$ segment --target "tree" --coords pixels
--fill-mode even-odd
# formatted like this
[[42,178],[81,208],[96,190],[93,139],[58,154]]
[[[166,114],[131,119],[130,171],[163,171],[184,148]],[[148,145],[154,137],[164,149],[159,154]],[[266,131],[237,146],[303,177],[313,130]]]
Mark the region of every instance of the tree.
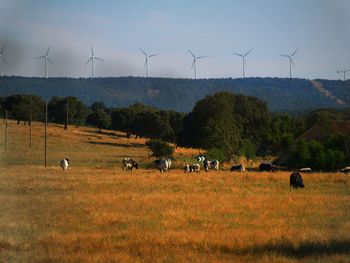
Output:
[[53,97],[48,104],[48,115],[49,121],[56,123],[65,124],[66,122],[67,113],[66,108],[67,110],[67,102],[68,104],[68,123],[76,125],[77,127],[86,123],[86,118],[89,111],[88,107],[80,101],[75,97]]
[[105,112],[103,110],[99,110],[89,115],[88,116],[86,121],[88,125],[95,126],[99,129],[100,133],[102,129],[109,129],[111,125],[111,119],[109,115]]
[[179,144],[186,146],[197,147],[208,149],[214,148],[222,150],[228,159],[232,156],[240,153],[241,140],[249,141],[255,146],[250,149],[258,149],[260,145],[262,136],[267,129],[269,122],[269,113],[266,104],[255,98],[241,95],[235,95],[228,92],[220,92],[207,97],[197,102],[192,112],[184,117],[183,128],[179,137]]
[[174,153],[174,148],[167,143],[161,140],[157,139],[151,139],[146,142],[146,146],[149,148],[152,153],[152,157],[153,156],[157,158],[172,158]]
[[40,97],[32,95],[24,94],[17,95],[12,95],[7,97],[3,99],[1,105],[3,109],[8,111],[9,117],[16,120],[18,125],[20,121],[29,122],[29,117],[30,111],[32,116],[32,120],[42,121],[44,117],[44,103]]

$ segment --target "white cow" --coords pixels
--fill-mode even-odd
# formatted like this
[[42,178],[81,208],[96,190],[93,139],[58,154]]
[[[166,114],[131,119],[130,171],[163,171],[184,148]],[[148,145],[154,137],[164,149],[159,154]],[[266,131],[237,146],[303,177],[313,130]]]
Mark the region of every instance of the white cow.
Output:
[[67,158],[62,159],[60,162],[59,160],[59,164],[63,170],[67,170],[70,162],[71,161]]
[[209,170],[213,170],[217,171],[219,168],[219,162],[218,160],[214,160],[210,161],[211,160],[206,160],[203,162],[205,171],[208,172]]
[[172,163],[171,159],[158,159],[160,160],[155,160],[154,162],[159,170],[160,170],[160,172],[168,171],[171,167]]
[[189,165],[191,164],[187,164],[184,166],[184,170],[185,174],[187,171],[187,173],[194,172],[199,172],[200,170],[200,166],[199,164],[195,164]]

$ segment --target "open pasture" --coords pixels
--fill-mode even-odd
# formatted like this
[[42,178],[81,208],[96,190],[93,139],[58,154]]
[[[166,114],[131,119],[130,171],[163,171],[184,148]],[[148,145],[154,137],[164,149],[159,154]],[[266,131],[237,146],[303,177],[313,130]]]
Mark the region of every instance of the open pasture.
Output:
[[[289,190],[289,172],[263,173],[256,172],[236,173],[225,171],[184,174],[182,170],[174,170],[162,174],[154,169],[142,169],[131,172],[123,172],[120,167],[120,159],[126,156],[149,163],[147,150],[143,145],[144,139],[126,139],[121,133],[111,132],[95,133],[93,128],[72,128],[65,133],[61,126],[49,126],[49,151],[48,168],[43,168],[43,124],[34,124],[32,150],[28,148],[27,126],[11,124],[9,131],[9,150],[5,152],[2,142],[0,165],[0,262],[229,262],[350,262],[350,175],[335,173],[304,174],[304,180],[308,187],[304,189]],[[72,166],[64,174],[56,162],[65,156],[72,160]],[[190,157],[197,154],[198,150],[178,149],[177,155]],[[4,126],[1,125],[0,139],[4,134]]]

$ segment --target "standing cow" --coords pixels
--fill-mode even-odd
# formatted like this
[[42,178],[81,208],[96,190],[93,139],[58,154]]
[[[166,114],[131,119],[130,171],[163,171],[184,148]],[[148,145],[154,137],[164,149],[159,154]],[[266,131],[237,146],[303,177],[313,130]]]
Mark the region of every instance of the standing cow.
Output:
[[154,162],[159,170],[161,172],[168,171],[171,167],[172,163],[171,159],[158,159],[160,160],[155,160]]
[[209,170],[213,170],[217,171],[219,168],[219,161],[217,160],[204,160],[203,164],[204,166],[205,171],[208,172]]
[[301,174],[297,172],[293,172],[290,176],[290,189],[291,187],[296,188],[300,188],[298,187],[303,188],[307,186],[305,184],[304,186],[303,180]]
[[139,165],[139,163],[135,162],[133,159],[129,158],[124,158],[122,161],[122,167],[124,171],[132,171],[134,167],[135,168],[138,169]]
[[245,170],[245,168],[243,164],[239,164],[241,165],[235,165],[231,167],[230,171],[235,171],[244,172]]
[[200,171],[200,166],[199,164],[195,164],[189,165],[191,164],[186,164],[184,167],[184,171],[185,173],[198,172]]

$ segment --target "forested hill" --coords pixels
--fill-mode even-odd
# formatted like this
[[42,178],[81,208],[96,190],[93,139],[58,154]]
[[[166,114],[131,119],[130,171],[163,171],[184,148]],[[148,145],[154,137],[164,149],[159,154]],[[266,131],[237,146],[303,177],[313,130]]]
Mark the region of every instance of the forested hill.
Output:
[[47,79],[41,78],[17,77],[0,77],[0,97],[15,94],[31,94],[38,95],[47,100],[54,96],[74,96],[88,104],[98,101],[103,101],[108,107],[124,107],[137,102],[163,109],[171,109],[182,112],[187,112],[191,111],[196,102],[209,94],[213,94],[219,91],[228,91],[233,93],[254,96],[266,102],[270,111],[305,111],[328,107],[339,108],[350,106],[350,81],[317,80],[311,81],[303,79],[270,78],[220,79],[200,79],[196,80],[188,79],[153,78],[131,77],[99,78],[94,79],[76,78],[51,78]]

